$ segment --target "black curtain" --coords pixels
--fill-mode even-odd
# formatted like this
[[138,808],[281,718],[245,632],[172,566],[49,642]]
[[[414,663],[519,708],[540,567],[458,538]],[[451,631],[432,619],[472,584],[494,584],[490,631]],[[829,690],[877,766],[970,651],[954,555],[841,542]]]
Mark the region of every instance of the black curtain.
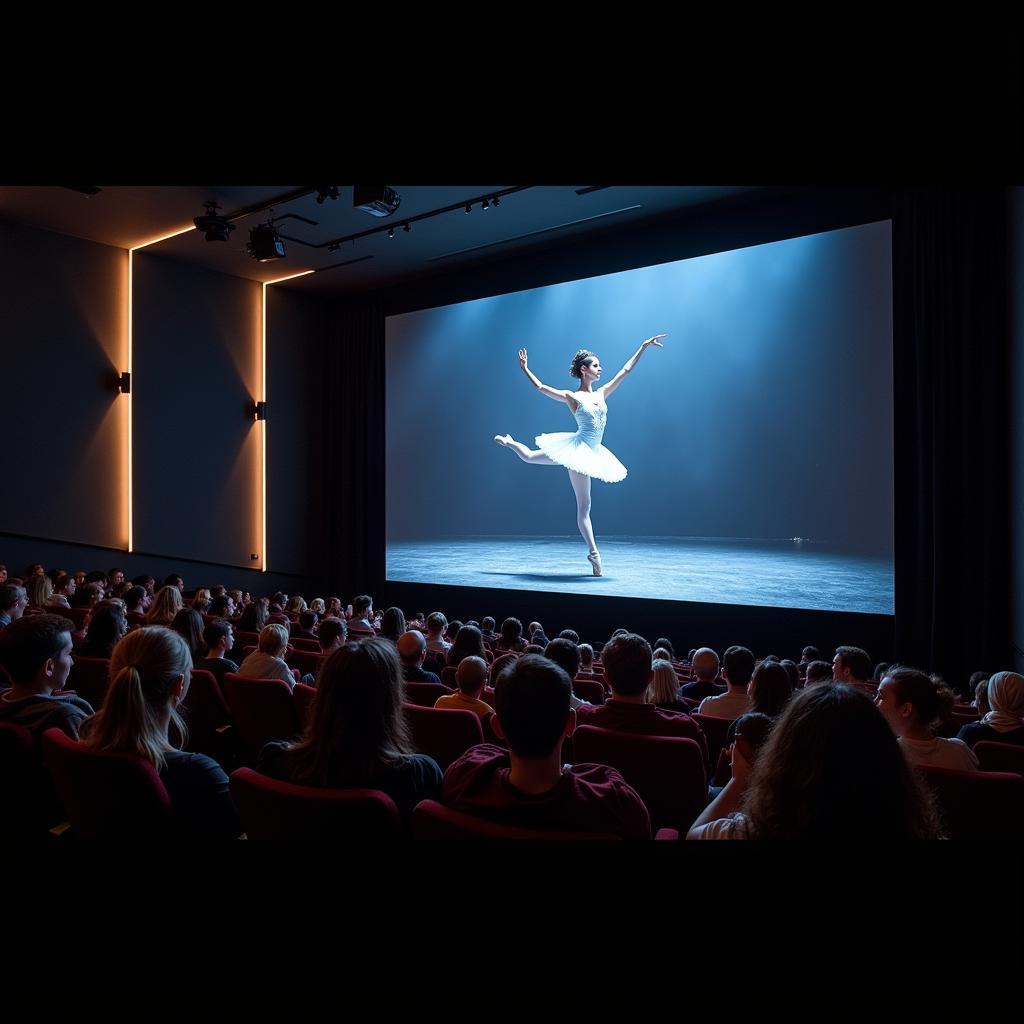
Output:
[[896,654],[899,660],[940,673],[952,683],[974,670],[997,671],[1010,665],[1010,355],[1008,317],[1007,195],[1001,188],[969,190],[905,189],[894,194],[893,221],[896,564]]
[[338,305],[333,310],[325,350],[323,388],[323,480],[326,554],[325,579],[333,592],[349,600],[358,593],[368,592],[384,578],[385,519],[385,367],[384,352],[385,324],[382,304],[376,301]]

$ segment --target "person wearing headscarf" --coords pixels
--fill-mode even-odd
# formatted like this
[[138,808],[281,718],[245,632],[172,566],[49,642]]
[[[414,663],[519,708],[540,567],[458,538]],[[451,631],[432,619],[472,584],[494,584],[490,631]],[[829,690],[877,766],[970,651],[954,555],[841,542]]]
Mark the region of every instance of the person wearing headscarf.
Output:
[[1003,671],[994,674],[989,681],[987,690],[990,709],[978,722],[968,724],[962,727],[957,736],[972,749],[977,742],[984,740],[1024,746],[1024,676],[1013,672]]

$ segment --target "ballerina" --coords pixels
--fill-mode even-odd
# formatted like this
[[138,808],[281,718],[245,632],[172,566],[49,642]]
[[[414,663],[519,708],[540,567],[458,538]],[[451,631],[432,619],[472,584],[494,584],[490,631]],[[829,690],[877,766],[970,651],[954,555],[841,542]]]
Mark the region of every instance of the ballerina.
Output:
[[529,370],[527,349],[523,348],[518,353],[521,368],[535,388],[548,397],[567,405],[576,419],[578,428],[575,433],[558,432],[538,435],[535,439],[537,449],[531,449],[508,434],[495,436],[496,443],[513,450],[523,462],[536,465],[560,465],[567,469],[576,498],[578,527],[589,548],[588,558],[595,576],[602,576],[601,557],[596,545],[591,519],[591,478],[596,478],[609,483],[619,482],[626,477],[627,471],[620,461],[601,443],[607,419],[607,400],[632,370],[645,350],[651,346],[664,347],[661,339],[668,334],[658,334],[646,340],[607,385],[594,389],[603,372],[599,358],[588,350],[577,350],[570,368],[570,375],[581,381],[578,391],[560,390],[544,384]]

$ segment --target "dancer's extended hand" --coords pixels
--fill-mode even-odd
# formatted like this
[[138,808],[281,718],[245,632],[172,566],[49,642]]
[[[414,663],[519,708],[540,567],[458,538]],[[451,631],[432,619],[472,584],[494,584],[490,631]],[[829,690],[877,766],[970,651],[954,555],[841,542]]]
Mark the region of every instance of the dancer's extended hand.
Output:
[[518,356],[521,368],[526,370],[528,366],[527,348],[523,348],[518,351]]
[[667,337],[667,333],[661,333],[647,339],[643,343],[643,347],[651,346],[664,347],[663,343],[659,339]]

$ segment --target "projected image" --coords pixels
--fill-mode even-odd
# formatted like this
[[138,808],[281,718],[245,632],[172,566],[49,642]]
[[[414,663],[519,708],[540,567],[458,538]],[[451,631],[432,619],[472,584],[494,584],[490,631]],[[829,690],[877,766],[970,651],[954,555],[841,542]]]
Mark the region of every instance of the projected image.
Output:
[[387,576],[391,580],[893,614],[893,527],[891,229],[887,221],[390,317],[387,324]]

